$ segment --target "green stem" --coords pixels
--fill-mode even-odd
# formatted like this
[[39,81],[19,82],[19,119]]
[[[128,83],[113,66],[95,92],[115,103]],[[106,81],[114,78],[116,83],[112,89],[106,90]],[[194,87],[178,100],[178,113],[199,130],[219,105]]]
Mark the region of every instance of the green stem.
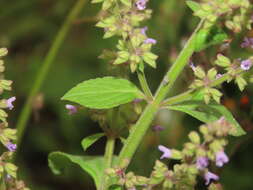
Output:
[[2,175],[0,186],[0,190],[6,190],[6,185],[4,179],[4,177]]
[[204,20],[202,20],[181,52],[176,61],[165,76],[161,84],[156,93],[154,100],[147,106],[137,122],[134,127],[126,141],[119,155],[119,164],[122,165],[127,161],[130,162],[131,159],[142,140],[148,129],[158,110],[159,110],[160,104],[164,99],[174,84],[176,80],[179,76],[183,69],[188,63],[189,59],[194,52],[195,46],[195,41],[196,35],[199,30],[202,26]]
[[115,138],[113,137],[107,137],[107,142],[106,144],[104,157],[105,163],[104,174],[103,172],[101,183],[99,189],[100,190],[106,190],[107,188],[107,184],[108,176],[106,176],[105,170],[112,167],[113,156],[115,143]]
[[74,20],[76,19],[83,7],[86,2],[86,0],[78,0],[73,7],[70,12],[62,26],[57,34],[49,51],[44,61],[44,63],[39,72],[32,87],[29,95],[27,99],[19,117],[18,120],[16,128],[17,128],[17,144],[19,148],[19,146],[21,142],[26,128],[27,122],[31,113],[31,107],[35,96],[36,96],[40,89],[49,71],[50,67],[54,61],[58,53],[60,48],[63,43],[65,38],[69,31]]
[[149,100],[153,100],[153,97],[152,92],[151,92],[146,79],[145,74],[145,73],[138,70],[137,73],[140,84],[142,89]]
[[[195,91],[200,89],[203,87],[196,89],[192,89],[175,96],[167,99],[162,103],[162,106],[167,106],[183,102],[184,101],[191,99],[192,96]],[[215,80],[210,83],[210,87],[214,87],[219,85],[228,80],[230,76],[228,73],[226,74],[225,74],[221,77]],[[243,71],[241,69],[237,69],[236,71],[236,75],[240,75]]]

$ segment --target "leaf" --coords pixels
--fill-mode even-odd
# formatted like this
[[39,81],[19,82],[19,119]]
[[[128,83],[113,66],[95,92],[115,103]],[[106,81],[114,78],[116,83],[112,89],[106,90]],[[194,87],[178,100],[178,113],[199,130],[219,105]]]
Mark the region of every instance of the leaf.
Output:
[[[61,152],[53,152],[49,154],[48,159],[48,163],[50,168],[54,174],[58,175],[62,173],[64,169],[68,166],[68,163],[73,163],[79,166],[82,170],[87,172],[93,179],[97,188],[98,188],[100,183],[101,183],[101,179],[104,169],[104,158],[101,156],[81,156],[73,155]],[[116,162],[117,158],[118,157],[114,157],[114,162]]]
[[129,0],[120,0],[122,3],[129,7],[131,6],[131,1]]
[[119,185],[114,185],[110,186],[108,190],[123,190],[123,187]]
[[67,165],[65,165],[69,162],[76,164],[81,167],[81,169],[85,171],[93,178],[97,188],[101,181],[101,176],[103,172],[101,172],[104,168],[103,157],[89,156],[80,156],[72,155],[61,152],[54,152],[49,154],[48,160],[49,166],[53,173],[57,175],[61,174],[63,170]]
[[82,147],[84,151],[86,151],[88,147],[89,147],[99,139],[105,135],[104,133],[96,133],[98,134],[94,134],[84,138],[81,142]]
[[201,7],[199,3],[189,0],[187,1],[186,2],[187,6],[194,12],[195,12],[200,9],[201,9]]
[[206,123],[217,121],[219,119],[223,116],[227,119],[227,121],[234,125],[237,129],[236,132],[232,135],[236,136],[240,136],[245,134],[245,132],[234,118],[230,111],[225,107],[223,105],[212,102],[208,104],[205,104],[202,100],[202,96],[197,95],[196,97],[191,100],[183,102],[179,104],[173,105],[168,107],[169,109],[179,111],[186,113],[199,120]]
[[105,78],[90,79],[92,80],[85,81],[79,84],[67,92],[62,98],[64,100],[68,100],[82,105],[86,107],[97,109],[106,109],[115,107],[132,101],[137,98],[141,98],[141,93],[136,86],[127,80],[111,77],[103,77]]

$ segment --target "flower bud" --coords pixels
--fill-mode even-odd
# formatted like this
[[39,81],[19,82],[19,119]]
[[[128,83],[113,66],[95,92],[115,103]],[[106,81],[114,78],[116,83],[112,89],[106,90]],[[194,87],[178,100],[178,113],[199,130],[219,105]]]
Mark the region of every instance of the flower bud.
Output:
[[204,135],[208,134],[208,127],[207,129],[206,125],[201,125],[200,128],[200,132]]
[[200,144],[200,138],[198,133],[194,131],[190,132],[188,136],[191,141],[192,142],[196,144]]
[[8,53],[8,52],[7,48],[0,48],[0,57],[6,56]]
[[178,160],[182,159],[182,152],[178,151],[179,150],[172,149],[171,151],[172,153],[171,158],[173,159],[177,159]]

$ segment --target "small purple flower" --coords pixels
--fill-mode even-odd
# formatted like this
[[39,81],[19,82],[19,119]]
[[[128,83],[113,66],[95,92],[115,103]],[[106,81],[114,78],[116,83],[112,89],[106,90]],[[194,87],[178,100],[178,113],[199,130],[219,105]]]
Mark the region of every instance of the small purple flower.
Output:
[[192,60],[189,65],[192,70],[195,71],[196,67],[193,63]]
[[224,75],[220,74],[217,74],[216,77],[216,79],[218,79]]
[[147,25],[146,27],[141,28],[141,33],[146,36],[146,32],[148,29]]
[[17,145],[10,142],[9,142],[5,145],[7,149],[11,152],[15,152],[16,148],[17,150]]
[[245,70],[249,70],[251,68],[252,64],[251,60],[249,59],[245,60],[244,59],[241,63],[241,69],[247,71]]
[[146,44],[156,44],[158,42],[154,39],[152,38],[148,38],[143,42]]
[[69,110],[68,114],[71,115],[77,112],[77,108],[75,106],[68,104],[65,106],[67,110]]
[[9,108],[9,110],[12,110],[14,107],[12,103],[16,100],[16,97],[12,97],[6,100],[7,108]]
[[154,126],[153,126],[152,130],[156,132],[159,132],[164,130],[164,127],[160,126],[161,125],[156,125]]
[[146,9],[146,6],[147,0],[139,0],[136,2],[136,6],[138,10],[142,10]]
[[173,155],[172,154],[171,150],[162,145],[159,145],[158,148],[162,153],[163,151],[163,155],[159,158],[161,159],[165,158],[169,158]]
[[201,156],[203,157],[198,157],[196,162],[197,168],[197,169],[201,170],[205,169],[208,165],[209,164],[208,159],[207,157]]
[[204,177],[206,181],[205,185],[208,185],[209,184],[211,180],[215,180],[215,181],[219,180],[219,176],[218,176],[215,174],[210,172],[206,172],[204,176]]
[[224,151],[220,151],[216,153],[216,166],[221,167],[226,163],[230,160],[229,159],[225,152]]
[[253,38],[251,38],[245,37],[243,43],[242,41],[241,47],[244,48],[250,47],[253,48]]

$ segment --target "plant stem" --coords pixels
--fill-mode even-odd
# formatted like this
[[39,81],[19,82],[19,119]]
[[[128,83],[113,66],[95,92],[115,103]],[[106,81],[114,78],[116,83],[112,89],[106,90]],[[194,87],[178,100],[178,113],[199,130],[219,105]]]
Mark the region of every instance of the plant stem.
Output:
[[4,174],[1,179],[0,186],[0,190],[6,190],[6,185],[4,180],[4,176],[3,178]]
[[116,138],[108,136],[110,137],[107,137],[107,141],[105,149],[104,159],[105,161],[105,165],[100,186],[99,189],[100,190],[107,190],[107,184],[108,176],[106,176],[105,170],[112,167],[113,156],[115,143],[115,139]]
[[24,106],[18,119],[17,126],[16,124],[17,132],[17,146],[18,148],[21,142],[26,128],[27,122],[31,113],[31,107],[35,96],[36,96],[40,89],[49,71],[50,67],[54,61],[58,53],[60,48],[63,43],[65,38],[69,31],[72,25],[74,20],[76,19],[83,7],[86,2],[86,0],[78,0],[73,7],[67,17],[59,31],[56,36],[50,49],[38,74],[32,87],[27,100],[26,101]]
[[149,100],[153,100],[153,97],[152,92],[151,92],[146,79],[145,74],[145,73],[138,70],[137,73],[140,84],[142,89]]
[[182,51],[181,52],[176,61],[169,70],[165,76],[162,82],[156,93],[154,100],[147,106],[137,122],[134,127],[132,131],[126,141],[119,155],[119,166],[123,165],[126,159],[129,163],[133,155],[141,142],[157,112],[159,110],[160,104],[164,99],[180,74],[185,66],[187,65],[190,58],[194,52],[195,48],[195,41],[196,35],[199,30],[202,26],[204,20],[201,21]]
[[[195,89],[191,89],[178,95],[172,97],[165,100],[164,101],[162,104],[162,106],[167,106],[183,102],[184,101],[191,99],[192,95],[194,94],[191,94],[197,90],[201,89],[202,87]],[[225,74],[221,77],[215,80],[210,83],[210,87],[214,87],[219,85],[228,80],[230,76],[228,73],[226,74]],[[243,71],[241,69],[237,69],[236,72],[236,74],[240,75]]]

